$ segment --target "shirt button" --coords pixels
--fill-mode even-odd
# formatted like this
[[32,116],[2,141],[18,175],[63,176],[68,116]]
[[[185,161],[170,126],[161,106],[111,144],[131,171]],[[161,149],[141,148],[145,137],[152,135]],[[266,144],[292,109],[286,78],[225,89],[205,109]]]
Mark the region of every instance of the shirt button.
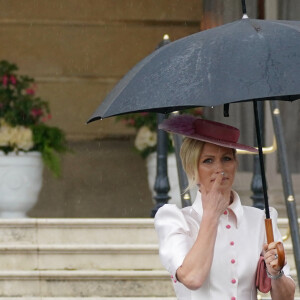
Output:
[[226,225],[226,228],[229,229],[232,227],[230,225]]
[[236,282],[236,279],[232,279],[231,282],[233,284],[237,283]]
[[230,245],[233,246],[234,244],[233,240],[232,242],[231,240]]
[[235,264],[236,260],[235,262],[235,259],[232,259],[231,262],[233,264]]

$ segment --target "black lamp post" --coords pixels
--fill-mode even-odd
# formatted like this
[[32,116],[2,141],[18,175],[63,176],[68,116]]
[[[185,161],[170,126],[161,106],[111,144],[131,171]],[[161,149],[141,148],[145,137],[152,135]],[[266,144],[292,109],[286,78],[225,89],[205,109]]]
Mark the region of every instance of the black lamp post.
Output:
[[[160,207],[167,203],[170,198],[168,194],[170,187],[168,177],[167,163],[168,145],[168,135],[164,130],[157,129],[157,170],[155,182],[154,186],[154,190],[156,193],[155,199],[156,203],[154,207],[151,212],[151,217],[154,217],[156,213]],[[170,43],[169,35],[165,35],[163,39],[156,48],[159,48]],[[168,116],[164,114],[158,113],[157,116],[157,126]]]

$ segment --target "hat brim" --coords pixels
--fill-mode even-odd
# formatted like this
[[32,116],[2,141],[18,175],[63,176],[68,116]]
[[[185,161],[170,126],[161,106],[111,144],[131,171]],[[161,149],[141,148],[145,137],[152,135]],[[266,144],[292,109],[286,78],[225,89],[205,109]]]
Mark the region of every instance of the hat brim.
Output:
[[244,144],[228,142],[217,139],[210,137],[203,136],[196,133],[186,133],[179,130],[172,130],[169,126],[165,126],[167,125],[163,123],[159,125],[159,129],[161,129],[174,134],[178,134],[183,136],[186,137],[198,140],[209,143],[215,144],[219,146],[235,149],[243,150],[248,151],[254,153],[258,153],[258,149]]
[[180,134],[182,135],[186,137],[187,137],[205,142],[206,142],[218,145],[219,146],[235,149],[244,150],[255,153],[258,153],[258,151],[256,148],[242,144],[238,143],[233,143],[222,141],[216,139],[204,137],[205,136],[195,135],[186,135]]

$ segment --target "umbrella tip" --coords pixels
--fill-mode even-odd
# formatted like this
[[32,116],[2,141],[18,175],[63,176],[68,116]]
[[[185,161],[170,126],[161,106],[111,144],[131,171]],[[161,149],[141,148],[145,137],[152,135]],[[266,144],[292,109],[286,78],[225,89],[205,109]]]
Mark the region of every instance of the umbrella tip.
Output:
[[96,117],[91,117],[91,118],[87,120],[86,124],[88,124],[97,120],[103,120],[103,118],[98,116]]
[[246,0],[242,0],[242,9],[243,15],[242,19],[248,19],[247,11],[246,6]]

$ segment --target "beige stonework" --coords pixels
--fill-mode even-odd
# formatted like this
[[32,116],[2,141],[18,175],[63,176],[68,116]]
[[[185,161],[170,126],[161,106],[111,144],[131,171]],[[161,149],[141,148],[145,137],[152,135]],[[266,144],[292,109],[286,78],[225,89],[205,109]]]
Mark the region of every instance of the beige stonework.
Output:
[[165,33],[170,34],[171,41],[199,31],[202,10],[201,1],[175,1],[167,0],[154,2],[147,0],[112,1],[108,0],[83,2],[79,1],[29,1],[24,2],[16,1],[0,2],[0,25],[1,59],[7,59],[18,64],[22,73],[31,75],[37,79],[39,94],[50,102],[53,113],[52,123],[63,128],[71,139],[97,138],[109,135],[120,135],[133,132],[120,125],[116,126],[112,125],[114,121],[110,121],[100,124],[85,126],[85,122],[112,88],[124,74],[140,60],[152,52],[160,41]]
[[87,217],[91,218],[110,217],[149,217],[151,209],[153,205],[151,198],[150,191],[147,184],[147,175],[145,167],[145,161],[133,151],[133,145],[131,140],[120,139],[112,140],[79,141],[70,143],[73,153],[66,154],[63,158],[63,171],[61,179],[54,179],[46,170],[44,173],[44,183],[39,201],[35,207],[29,212],[29,216],[34,217],[66,218],[70,217],[74,218]]
[[135,130],[127,128],[121,123],[117,123],[114,118],[86,125],[87,120],[113,87],[135,64],[153,51],[166,33],[174,40],[199,31],[202,14],[202,0],[161,0],[157,1],[147,0],[93,0],[87,1],[71,0],[30,0],[22,1],[0,1],[0,59],[5,59],[17,63],[22,74],[28,74],[37,80],[37,94],[50,102],[52,113],[51,125],[58,126],[66,131],[73,153],[63,157],[63,174],[61,180],[53,179],[48,171],[44,171],[44,185],[37,206],[30,212],[30,216],[39,217],[148,217],[153,204],[147,184],[147,174],[144,161],[133,150],[132,136]]
[[72,21],[76,20],[85,21],[125,21],[129,20],[170,21],[198,21],[202,13],[202,0],[163,0],[159,1],[147,0],[92,0],[87,1],[73,0],[52,0],[51,2],[47,0],[27,0],[25,1],[11,0],[9,1],[1,1],[1,10],[0,17],[3,18],[26,20],[51,20]]
[[[174,293],[169,273],[161,265],[158,255],[158,242],[154,227],[154,219],[123,219],[40,219],[20,219],[14,220],[0,219],[0,282],[1,292],[0,299],[19,299],[23,298],[35,300],[71,300],[71,297],[78,299],[101,300],[170,300]],[[296,278],[291,239],[284,241],[287,259],[291,267],[291,275]],[[279,229],[283,236],[287,233],[288,219],[278,219]]]

